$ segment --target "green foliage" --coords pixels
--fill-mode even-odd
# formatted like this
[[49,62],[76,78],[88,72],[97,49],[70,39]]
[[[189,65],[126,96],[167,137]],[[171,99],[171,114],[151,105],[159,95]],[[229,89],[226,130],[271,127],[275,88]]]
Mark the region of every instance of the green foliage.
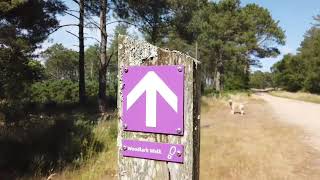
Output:
[[100,62],[99,46],[100,45],[96,44],[88,47],[85,52],[85,68],[86,78],[90,80],[91,81],[97,81],[98,79],[99,62]]
[[[36,105],[44,105],[49,108],[53,107],[57,105],[68,105],[77,104],[79,96],[78,87],[78,83],[70,80],[45,80],[47,81],[37,82],[32,84],[29,90],[29,95],[26,100],[26,101]],[[86,85],[86,89],[87,95],[90,100],[96,101],[96,97],[98,92],[98,81],[87,81]],[[109,104],[111,108],[115,105],[115,101],[117,90],[112,86],[108,86],[107,93]]]
[[224,89],[228,91],[229,90],[245,90],[249,88],[249,84],[245,65],[240,62],[239,63],[237,59],[234,59],[227,61],[226,64],[225,63],[226,69],[224,77]]
[[302,90],[313,93],[320,93],[320,55],[319,51],[320,45],[320,29],[316,27],[313,27],[306,33],[305,38],[302,42],[297,55],[286,55],[281,61],[277,63],[272,67],[272,71],[275,77],[275,82],[277,86],[293,92]]
[[39,61],[35,60],[29,60],[28,65],[27,64],[29,71],[30,75],[29,75],[34,81],[38,81],[42,80],[46,78],[45,69],[45,68]]
[[307,91],[311,93],[315,93],[319,94],[320,92],[320,76],[319,71],[315,72],[308,72],[308,74],[306,78],[304,83],[304,87]]
[[142,31],[144,36],[146,40],[154,44],[160,44],[164,36],[167,32],[168,24],[171,18],[170,8],[170,3],[166,0],[141,0],[137,1],[131,0],[112,0],[115,6],[115,10],[120,17],[132,22]]
[[66,48],[61,44],[54,44],[43,52],[42,55],[45,61],[46,71],[46,73],[50,79],[54,79],[59,80],[64,79],[68,80],[77,81],[78,79],[78,53],[72,50]]
[[77,168],[96,156],[99,152],[108,151],[111,145],[115,143],[117,132],[117,125],[115,120],[111,123],[101,122],[97,125],[96,120],[97,116],[91,114],[71,111],[65,114],[50,116],[43,112],[40,114],[33,114],[27,117],[29,121],[22,121],[12,126],[8,126],[0,132],[0,160],[0,169],[15,169],[15,176],[28,175],[32,177],[42,177],[52,173],[57,172],[67,167],[72,167]]
[[272,74],[268,72],[256,71],[250,74],[250,83],[249,83],[251,88],[255,88],[260,89],[270,88],[274,86],[273,78]]
[[28,60],[22,53],[17,51],[4,48],[0,48],[0,99],[5,99],[8,101],[13,101],[19,99],[24,96],[26,87],[30,84],[35,77],[32,77],[32,71],[28,65]]
[[30,83],[39,78],[38,73],[34,72],[37,68],[33,62],[29,63],[31,57],[33,52],[39,45],[42,42],[46,39],[50,32],[54,30],[59,25],[56,19],[56,15],[63,12],[65,8],[61,1],[57,0],[53,1],[2,1],[0,8],[0,86],[0,98],[9,101],[19,100],[26,95],[26,89]]
[[[156,45],[160,44],[171,49],[176,49],[187,53],[192,56],[197,56],[202,62],[202,69],[204,73],[203,80],[205,86],[215,85],[215,89],[219,91],[223,89],[245,89],[249,87],[249,71],[251,65],[259,65],[258,58],[273,57],[279,55],[278,44],[284,44],[285,37],[284,32],[279,26],[278,22],[274,20],[268,10],[255,4],[248,4],[245,6],[241,6],[240,0],[207,1],[203,0],[193,1],[189,0],[183,1],[178,0],[136,1],[124,0],[122,1],[112,1],[116,8],[116,12],[120,17],[128,20],[138,26],[145,36],[148,41]],[[205,82],[214,82],[209,84]]]
[[[31,87],[30,92],[30,101],[33,103],[45,104],[49,103],[60,104],[73,104],[77,102],[78,102],[79,95],[78,90],[78,83],[74,82],[70,80],[50,80],[46,81],[34,83]],[[98,90],[98,86],[97,82],[92,81],[88,81],[86,84],[86,88],[87,94],[89,97],[93,97],[97,95]]]
[[54,102],[57,103],[74,103],[78,101],[78,84],[73,82],[69,80],[50,80],[48,81],[47,81],[35,83],[31,86],[31,92],[30,96],[31,98],[31,102],[43,104],[48,103]]
[[286,90],[294,92],[301,90],[303,88],[303,84],[305,76],[305,64],[300,58],[290,55],[291,54],[284,56],[283,60],[275,64],[272,69],[273,72],[275,77],[275,83],[280,87],[285,89]]
[[200,56],[204,63],[204,71],[207,78],[215,79],[216,88],[218,91],[223,89],[225,83],[234,83],[226,86],[226,88],[244,88],[248,87],[250,65],[257,65],[257,58],[269,57],[278,55],[279,51],[276,47],[277,44],[284,44],[284,32],[279,26],[277,22],[273,20],[268,10],[255,4],[251,4],[241,7],[239,0],[225,0],[217,2],[211,2],[197,11],[192,19],[190,26],[198,33],[197,38],[200,45]]
[[229,90],[243,90],[248,89],[247,83],[244,79],[245,75],[242,74],[242,76],[231,74],[229,76],[228,74],[226,78],[225,79],[225,85],[224,89],[228,91]]

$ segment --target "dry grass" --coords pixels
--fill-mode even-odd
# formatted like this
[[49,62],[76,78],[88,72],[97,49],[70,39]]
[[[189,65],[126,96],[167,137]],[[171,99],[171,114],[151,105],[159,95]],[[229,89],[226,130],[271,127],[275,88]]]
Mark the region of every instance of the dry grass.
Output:
[[[271,112],[263,101],[250,97],[246,94],[226,96],[220,99],[210,98],[202,98],[202,117],[200,179],[237,180],[262,180],[277,179],[281,180],[290,179],[312,179],[316,180],[320,179],[319,163],[315,160],[319,160],[320,155],[314,150],[302,142],[303,134],[298,128],[283,124],[275,119]],[[115,142],[110,144],[110,138],[105,133],[110,130],[111,125],[107,123],[98,125],[94,131],[95,135],[111,147],[96,156],[91,158],[78,169],[69,168],[54,179],[116,179],[117,151]],[[231,96],[232,100],[246,102],[246,115],[244,116],[230,114],[227,101]]]
[[287,98],[299,100],[310,102],[316,103],[320,103],[320,95],[313,94],[301,92],[294,93],[283,91],[273,91],[269,93],[274,96]]
[[314,150],[302,142],[303,134],[300,129],[287,125],[275,120],[271,112],[263,101],[242,95],[231,97],[240,101],[247,102],[245,116],[235,115],[231,115],[229,109],[225,100],[211,99],[203,98],[204,106],[202,113],[201,148],[200,179],[206,179],[251,180],[277,179],[281,180],[288,179],[320,179],[320,172],[315,159],[319,159],[319,154]]
[[[117,123],[116,119],[111,121],[104,121],[97,125],[93,131],[94,134],[97,139],[98,140],[103,143],[105,147],[104,150],[97,155],[93,151],[87,155],[89,156],[84,158],[86,159],[79,168],[71,167],[65,170],[53,179],[70,180],[88,180],[107,179],[109,180],[116,179],[117,156],[116,139]],[[89,146],[89,152],[91,151]],[[116,132],[109,132],[114,131]]]

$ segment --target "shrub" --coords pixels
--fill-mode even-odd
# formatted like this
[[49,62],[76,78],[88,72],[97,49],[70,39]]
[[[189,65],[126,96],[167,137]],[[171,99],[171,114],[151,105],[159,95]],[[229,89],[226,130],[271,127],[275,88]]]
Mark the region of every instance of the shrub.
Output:
[[38,82],[32,85],[31,88],[31,95],[30,93],[31,102],[39,103],[43,104],[52,102],[61,103],[69,103],[76,102],[78,98],[78,88],[77,84],[69,80],[49,80],[51,81]]
[[305,90],[312,93],[316,93],[319,94],[320,92],[320,76],[315,73],[309,73],[304,83]]
[[[33,103],[40,104],[44,104],[50,106],[57,104],[70,104],[77,103],[78,101],[79,96],[78,91],[78,82],[76,82],[69,80],[46,80],[48,81],[38,82],[33,84],[30,89],[30,102]],[[98,92],[98,82],[94,81],[86,81],[86,93],[87,97],[96,97]],[[116,90],[114,87],[110,88],[111,86],[107,89],[107,95],[110,97],[115,98],[116,96]]]
[[[86,160],[107,148],[108,143],[104,142],[105,139],[101,138],[96,134],[95,129],[101,127],[100,125],[95,123],[96,116],[84,113],[71,113],[66,114],[61,114],[57,116],[48,116],[44,114],[39,114],[30,116],[28,121],[18,123],[13,126],[7,126],[0,130],[0,146],[2,147],[0,150],[0,169],[6,168],[13,169],[19,174],[31,173],[29,175],[44,175],[53,171],[58,171],[70,165],[75,167],[79,167]],[[110,136],[114,137],[115,131],[110,128],[111,131],[103,129],[104,136]],[[114,140],[108,139],[106,140],[110,143],[114,142]]]

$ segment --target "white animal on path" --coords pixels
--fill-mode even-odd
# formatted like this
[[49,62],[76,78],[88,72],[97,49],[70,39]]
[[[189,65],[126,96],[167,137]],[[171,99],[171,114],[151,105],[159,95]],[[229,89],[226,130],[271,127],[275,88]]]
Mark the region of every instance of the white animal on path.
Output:
[[233,100],[231,99],[229,99],[229,105],[231,109],[231,114],[235,114],[236,112],[240,112],[241,115],[244,115],[245,111],[244,113],[244,103],[233,102]]

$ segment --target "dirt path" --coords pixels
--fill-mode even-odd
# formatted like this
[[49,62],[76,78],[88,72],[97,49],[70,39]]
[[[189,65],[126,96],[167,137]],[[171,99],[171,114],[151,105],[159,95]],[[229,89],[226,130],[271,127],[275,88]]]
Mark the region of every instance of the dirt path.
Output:
[[[271,179],[320,180],[320,155],[318,151],[302,142],[305,136],[304,130],[297,126],[280,120],[280,118],[286,120],[288,115],[278,115],[273,108],[279,106],[281,110],[286,103],[268,96],[251,96],[250,98],[243,97],[234,101],[246,102],[244,116],[231,114],[227,101],[208,99],[203,99],[201,126],[201,142],[200,165],[200,179],[207,180],[215,179],[224,180],[245,180],[250,179],[254,180]],[[276,106],[272,104],[279,101],[283,102]],[[306,107],[308,111],[312,107]],[[291,111],[283,109],[284,112]]]
[[311,143],[312,146],[320,151],[320,104],[318,104],[289,99],[272,96],[264,93],[262,94],[256,94],[268,103],[272,108],[274,112],[278,117],[278,119],[291,123],[300,127],[304,129],[308,136],[307,141]]

